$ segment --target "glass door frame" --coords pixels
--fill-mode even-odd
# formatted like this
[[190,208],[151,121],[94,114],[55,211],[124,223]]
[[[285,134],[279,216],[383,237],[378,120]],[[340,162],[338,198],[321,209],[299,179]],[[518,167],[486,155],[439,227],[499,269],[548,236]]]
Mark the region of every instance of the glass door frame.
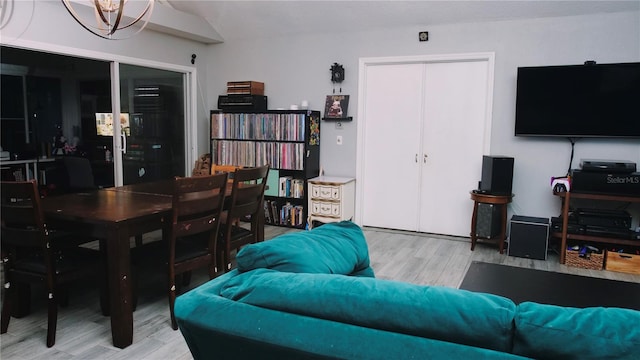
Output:
[[[185,126],[184,131],[185,149],[185,177],[191,173],[190,165],[197,159],[197,85],[195,79],[197,79],[197,71],[196,67],[191,67],[136,58],[84,49],[17,39],[10,46],[36,51],[102,61],[110,63],[111,81],[112,111],[114,118],[119,118],[120,112],[120,89],[119,68],[120,64],[134,65],[183,73],[184,95],[184,106]],[[113,148],[113,157],[115,186],[123,185],[122,141],[120,136],[114,136],[121,131],[119,124],[114,127]]]

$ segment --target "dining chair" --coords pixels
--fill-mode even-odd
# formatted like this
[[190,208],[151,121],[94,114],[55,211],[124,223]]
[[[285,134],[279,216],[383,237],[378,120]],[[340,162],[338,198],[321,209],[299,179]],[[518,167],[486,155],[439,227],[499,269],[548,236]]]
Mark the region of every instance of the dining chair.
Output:
[[30,291],[29,284],[44,284],[47,294],[48,318],[47,347],[52,347],[55,343],[58,307],[66,305],[68,300],[67,285],[85,278],[95,277],[102,273],[99,251],[74,245],[73,234],[56,232],[49,229],[45,223],[39,194],[35,180],[18,182],[1,182],[1,235],[0,239],[4,271],[4,296],[1,315],[1,333],[7,333],[11,316],[20,308],[29,309]]
[[223,165],[211,164],[211,174],[228,173],[229,175],[229,179],[227,179],[231,182],[233,178],[233,175],[237,169],[241,169],[242,167],[243,166],[229,165]]
[[[233,182],[233,178],[236,170],[242,168],[242,166],[230,165],[223,165],[211,164],[211,174],[227,173],[228,175],[228,182],[231,183]],[[236,226],[240,226],[240,219],[235,219],[234,221],[234,225]]]
[[174,182],[172,200],[172,215],[171,225],[167,236],[169,244],[168,265],[169,293],[169,300],[172,329],[178,329],[174,314],[174,305],[176,297],[176,279],[178,275],[189,276],[191,271],[199,268],[208,267],[209,278],[214,278],[217,272],[216,261],[216,239],[219,229],[221,215],[223,208],[228,175],[224,173],[215,175],[186,177],[175,177]]
[[[237,169],[234,174],[231,193],[225,204],[225,209],[218,239],[218,264],[225,266],[224,271],[231,269],[230,253],[233,249],[237,250],[247,244],[255,243],[261,240],[259,234],[263,232],[264,220],[263,208],[264,194],[269,168],[269,164],[259,167]],[[247,227],[233,225],[236,219],[247,218],[251,224]]]
[[47,187],[50,195],[80,192],[84,192],[97,190],[98,186],[96,184],[90,159],[76,156],[63,156],[56,158],[54,166],[47,170]]

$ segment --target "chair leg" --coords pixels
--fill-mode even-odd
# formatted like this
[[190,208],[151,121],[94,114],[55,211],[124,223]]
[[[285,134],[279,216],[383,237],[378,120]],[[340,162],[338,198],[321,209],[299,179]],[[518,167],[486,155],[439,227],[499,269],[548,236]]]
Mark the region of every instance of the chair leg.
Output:
[[47,347],[52,347],[55,343],[56,332],[57,322],[57,315],[58,307],[57,300],[53,292],[48,293],[48,319],[47,342]]
[[14,292],[9,282],[6,282],[5,287],[4,296],[0,323],[1,321],[0,329],[0,333],[5,334],[8,330],[8,326],[10,321],[12,304],[13,292]]
[[208,267],[209,278],[212,279],[216,276],[216,269],[215,258],[215,254],[214,256]]
[[176,292],[175,279],[170,279],[169,288],[169,302],[171,321],[171,325],[173,329],[173,330],[177,330],[178,328],[174,313],[174,307],[176,296]]
[[225,271],[227,271],[231,270],[230,250],[230,244],[227,242],[226,246],[225,244],[224,259]]

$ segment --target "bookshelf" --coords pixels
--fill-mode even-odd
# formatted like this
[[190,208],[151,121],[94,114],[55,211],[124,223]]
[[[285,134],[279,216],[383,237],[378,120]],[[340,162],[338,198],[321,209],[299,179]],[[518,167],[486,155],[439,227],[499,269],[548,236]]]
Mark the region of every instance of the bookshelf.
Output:
[[308,211],[307,197],[309,192],[307,180],[318,176],[320,171],[320,112],[309,110],[272,110],[252,112],[212,110],[210,118],[210,151],[212,164],[251,167],[269,164],[268,188],[265,192],[265,223],[278,226],[301,228],[305,228]]

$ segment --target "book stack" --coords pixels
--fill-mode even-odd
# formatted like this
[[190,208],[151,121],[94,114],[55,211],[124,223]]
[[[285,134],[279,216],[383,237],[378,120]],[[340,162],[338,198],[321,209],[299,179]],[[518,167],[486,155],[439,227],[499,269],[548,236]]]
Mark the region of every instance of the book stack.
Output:
[[264,83],[255,81],[231,81],[227,83],[227,94],[240,95],[264,95]]
[[279,178],[279,196],[281,197],[302,198],[304,195],[304,180],[300,179],[295,179],[291,176],[283,176]]
[[278,201],[265,200],[264,205],[265,223],[275,225],[285,225],[299,228],[303,228],[305,223],[304,209],[302,205],[295,205],[288,202],[283,204],[278,204]]

